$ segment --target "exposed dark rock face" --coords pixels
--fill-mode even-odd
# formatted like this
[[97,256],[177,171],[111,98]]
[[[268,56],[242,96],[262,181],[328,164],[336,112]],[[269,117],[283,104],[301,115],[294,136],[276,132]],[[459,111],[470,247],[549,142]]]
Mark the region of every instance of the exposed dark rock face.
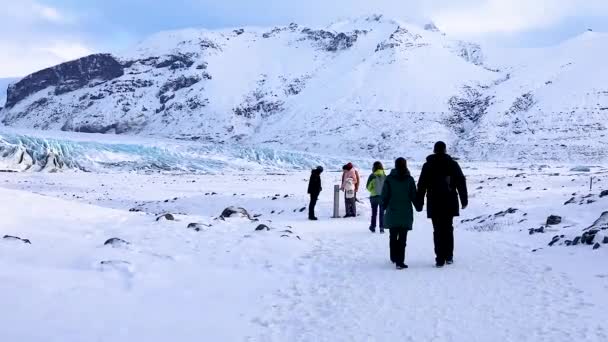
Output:
[[388,40],[384,41],[377,45],[375,52],[378,52],[390,49],[394,49],[400,47],[408,49],[410,48],[426,46],[427,44],[421,41],[423,37],[418,34],[412,33],[404,27],[398,27],[391,35]]
[[167,68],[167,67],[171,70],[176,70],[185,69],[190,67],[194,64],[194,60],[192,59],[192,55],[186,54],[178,54],[174,55],[169,55],[164,57],[164,59],[159,62],[154,66],[157,68]]
[[335,52],[348,49],[354,45],[358,39],[359,35],[368,33],[365,31],[357,31],[346,33],[338,33],[322,30],[313,30],[309,28],[305,28],[300,32],[305,35],[304,39],[311,40],[318,43],[320,47],[329,52]]
[[92,82],[97,84],[123,76],[124,72],[123,66],[110,54],[95,54],[39,71],[24,78],[8,88],[7,95],[6,108],[11,108],[24,99],[33,94],[49,87],[55,86],[55,95],[64,94],[79,89]]
[[491,103],[493,97],[489,96],[486,96],[476,89],[469,86],[465,86],[462,91],[462,95],[451,97],[448,102],[450,110],[453,115],[447,119],[447,123],[453,127],[457,132],[462,132],[466,129],[462,126],[467,123],[478,123],[483,116],[487,114],[487,110]]

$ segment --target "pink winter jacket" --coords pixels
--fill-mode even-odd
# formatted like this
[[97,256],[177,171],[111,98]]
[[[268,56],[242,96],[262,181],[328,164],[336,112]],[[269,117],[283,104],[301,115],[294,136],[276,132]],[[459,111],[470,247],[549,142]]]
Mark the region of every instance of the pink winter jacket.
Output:
[[353,167],[352,169],[348,171],[344,171],[343,175],[342,176],[342,189],[344,189],[346,184],[346,180],[350,178],[352,178],[354,182],[356,191],[358,191],[359,185],[359,175],[357,170]]

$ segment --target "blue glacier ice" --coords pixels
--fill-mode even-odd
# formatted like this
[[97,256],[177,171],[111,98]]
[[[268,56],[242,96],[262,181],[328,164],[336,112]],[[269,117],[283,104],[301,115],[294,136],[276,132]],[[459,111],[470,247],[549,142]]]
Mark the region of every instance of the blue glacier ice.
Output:
[[90,136],[85,140],[79,135],[64,137],[49,137],[31,133],[0,132],[0,169],[16,171],[56,171],[62,169],[70,169],[88,172],[108,172],[117,171],[195,173],[217,173],[235,171],[257,170],[274,171],[303,170],[319,165],[337,169],[347,161],[342,158],[322,156],[303,152],[288,151],[220,144],[214,144],[172,140],[130,140],[123,142],[114,142],[89,140]]

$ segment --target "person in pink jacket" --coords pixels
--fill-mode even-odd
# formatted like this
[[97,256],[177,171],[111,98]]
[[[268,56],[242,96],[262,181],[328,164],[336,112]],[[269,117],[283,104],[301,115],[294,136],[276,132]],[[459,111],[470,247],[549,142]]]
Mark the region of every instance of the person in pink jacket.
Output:
[[[349,162],[349,163],[343,166],[343,172],[342,179],[341,190],[345,191],[345,201],[346,215],[345,217],[356,217],[356,194],[357,194],[360,182],[359,172],[354,168],[353,164]],[[352,182],[354,185],[354,197],[347,196],[346,191],[349,182]]]

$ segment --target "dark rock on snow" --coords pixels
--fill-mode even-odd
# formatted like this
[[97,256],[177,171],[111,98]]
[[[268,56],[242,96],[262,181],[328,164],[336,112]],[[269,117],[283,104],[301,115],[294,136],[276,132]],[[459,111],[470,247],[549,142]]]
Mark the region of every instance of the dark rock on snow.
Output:
[[601,192],[599,196],[601,198],[608,196],[608,190],[605,190]]
[[104,246],[119,247],[123,247],[129,245],[130,245],[130,243],[122,239],[118,238],[111,238],[107,240],[106,240],[104,244]]
[[561,223],[562,221],[562,217],[556,215],[552,215],[547,218],[546,225],[550,226],[551,225],[557,225]]
[[161,221],[159,220],[164,219],[170,221],[175,221],[175,217],[171,214],[165,214],[158,217],[157,217],[156,221]]
[[255,231],[261,231],[266,230],[264,231],[269,231],[270,229],[269,227],[263,224],[261,224],[256,227]]
[[246,217],[250,219],[251,220],[253,220],[249,213],[248,213],[246,209],[239,207],[229,207],[225,209],[224,210],[220,216],[220,217],[225,218],[229,218],[235,216]]
[[3,238],[3,239],[16,241],[20,241],[26,244],[31,244],[31,241],[28,239],[23,239],[19,237],[15,236],[5,235]]
[[560,240],[560,236],[557,236],[553,237],[552,241],[547,245],[552,246]]
[[203,230],[205,226],[206,227],[211,227],[211,225],[207,225],[199,223],[190,223],[189,225],[188,223],[187,229],[192,229],[197,232]]
[[596,243],[593,247],[594,250],[598,249],[602,246],[598,243]]

